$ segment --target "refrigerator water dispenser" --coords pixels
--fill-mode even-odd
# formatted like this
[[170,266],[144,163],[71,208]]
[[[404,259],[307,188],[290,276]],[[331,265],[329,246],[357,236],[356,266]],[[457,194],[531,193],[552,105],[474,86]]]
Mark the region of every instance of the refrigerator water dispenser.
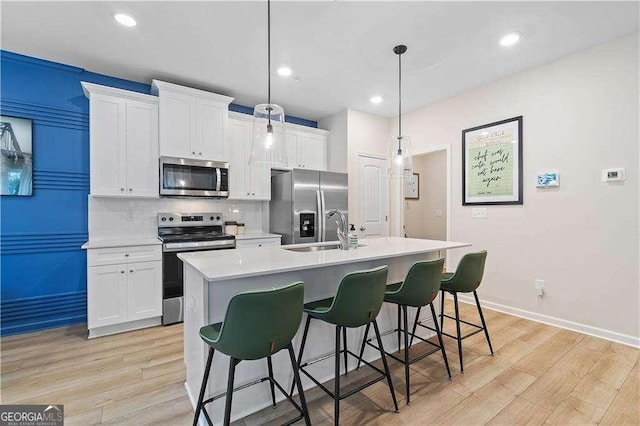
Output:
[[311,238],[315,237],[315,213],[300,213],[300,230],[299,228],[300,237],[311,237]]

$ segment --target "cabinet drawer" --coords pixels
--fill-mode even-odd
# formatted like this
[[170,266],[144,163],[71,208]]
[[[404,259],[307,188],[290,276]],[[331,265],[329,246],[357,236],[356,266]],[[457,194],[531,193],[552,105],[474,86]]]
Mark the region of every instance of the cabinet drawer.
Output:
[[110,248],[89,249],[87,255],[87,260],[88,266],[95,266],[125,263],[151,261],[158,261],[162,260],[162,245],[150,245],[148,246],[137,246]]
[[280,238],[259,238],[261,239],[236,240],[236,249],[246,248],[250,248],[272,246],[277,246],[281,245]]

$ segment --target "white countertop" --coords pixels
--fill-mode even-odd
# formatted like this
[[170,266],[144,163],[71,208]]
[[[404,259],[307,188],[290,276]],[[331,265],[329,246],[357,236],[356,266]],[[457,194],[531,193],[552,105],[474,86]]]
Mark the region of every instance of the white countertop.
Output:
[[253,231],[240,235],[236,235],[236,240],[262,239],[263,238],[276,238],[280,239],[282,237],[280,234],[276,234],[268,233],[257,231]]
[[157,245],[161,245],[163,243],[156,237],[154,238],[142,238],[120,239],[105,239],[89,240],[80,248],[85,249],[112,248],[120,247],[135,246]]
[[470,243],[454,242],[394,237],[387,237],[359,241],[364,246],[346,251],[337,249],[311,252],[292,252],[284,248],[309,246],[318,244],[304,244],[272,247],[250,248],[239,250],[225,250],[179,253],[178,257],[195,268],[209,281],[217,281],[322,267],[334,265],[425,253],[456,248],[472,246]]

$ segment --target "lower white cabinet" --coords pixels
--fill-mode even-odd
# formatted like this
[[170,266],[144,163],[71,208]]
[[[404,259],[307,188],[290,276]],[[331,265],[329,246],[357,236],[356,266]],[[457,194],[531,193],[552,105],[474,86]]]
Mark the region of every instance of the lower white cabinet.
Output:
[[[160,324],[162,312],[162,266],[160,246],[88,249],[87,297],[89,338]],[[139,261],[131,254],[146,252],[146,256],[141,256],[142,259],[156,259]],[[153,247],[152,253],[147,252]],[[121,259],[131,259],[126,262]]]
[[270,237],[272,238],[261,238],[236,240],[236,249],[247,248],[265,247],[274,246],[281,246],[281,237],[275,237],[277,238]]

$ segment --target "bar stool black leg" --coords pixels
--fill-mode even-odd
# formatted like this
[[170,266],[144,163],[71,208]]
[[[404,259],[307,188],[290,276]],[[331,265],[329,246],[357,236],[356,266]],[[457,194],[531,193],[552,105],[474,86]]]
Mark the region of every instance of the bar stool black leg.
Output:
[[267,359],[268,371],[270,382],[270,387],[272,399],[272,404],[273,408],[276,408],[275,391],[273,372],[272,359],[270,355]]
[[486,339],[490,349],[491,355],[494,355],[491,342],[489,336],[485,321],[477,293],[474,289],[473,293],[475,298],[478,310],[482,324]]
[[[305,346],[309,328],[311,319],[311,316],[307,315],[307,319],[305,323],[305,327],[303,333],[299,354],[297,360],[297,364],[298,368],[300,367],[304,348]],[[294,391],[295,383],[292,383],[290,394],[290,396],[292,396]]]
[[447,370],[448,376],[451,381],[452,378],[451,373],[446,353],[443,342],[441,331],[438,325],[438,321],[433,303],[431,303],[430,306],[438,339],[442,354],[445,365]]
[[378,345],[383,363],[385,373],[390,391],[393,401],[396,413],[400,411],[399,410],[397,400],[395,394],[391,377],[382,342],[382,341],[376,319],[373,323],[374,328]]
[[292,344],[291,343],[287,346],[294,375],[294,383],[298,389],[301,406],[306,425],[309,426],[311,425],[305,396],[303,390],[299,374],[298,365],[295,358],[294,351]]
[[361,363],[365,347],[368,334],[370,327],[370,323],[367,323],[365,330],[363,339],[358,359],[357,367],[356,370],[359,370]]
[[226,398],[225,407],[224,422],[224,426],[228,426],[230,423],[231,412],[234,382],[235,368],[240,361],[234,358],[230,358],[229,371]]
[[204,396],[209,377],[212,361],[214,354],[214,349],[210,346],[209,350],[203,378],[199,395],[197,406],[194,417],[193,426],[197,426],[199,420],[199,416],[203,406]]
[[339,425],[339,418],[340,388],[340,335],[341,327],[336,325],[335,348],[335,368],[334,391],[334,423],[336,426]]
[[346,327],[342,327],[343,341],[344,356],[344,360],[345,376],[349,375],[348,374],[348,361],[347,344],[347,340]]
[[399,304],[398,306],[397,319],[397,331],[398,347],[398,351],[400,351],[401,347],[401,308]]
[[444,320],[444,307],[445,295],[445,291],[443,290],[441,290],[440,305],[440,329],[443,330],[444,330],[443,324]]
[[461,336],[460,320],[459,315],[459,310],[457,292],[453,292],[456,323],[457,336],[457,340],[459,356],[461,370],[462,374],[464,372],[463,363],[462,341]]
[[409,345],[412,346],[413,340],[417,329],[417,325],[418,323],[421,310],[421,307],[418,307],[417,310],[414,323],[412,332],[410,340]]
[[410,384],[409,359],[408,324],[408,318],[407,305],[402,305],[403,315],[404,341],[404,359],[406,391],[406,400],[408,406],[410,403]]

